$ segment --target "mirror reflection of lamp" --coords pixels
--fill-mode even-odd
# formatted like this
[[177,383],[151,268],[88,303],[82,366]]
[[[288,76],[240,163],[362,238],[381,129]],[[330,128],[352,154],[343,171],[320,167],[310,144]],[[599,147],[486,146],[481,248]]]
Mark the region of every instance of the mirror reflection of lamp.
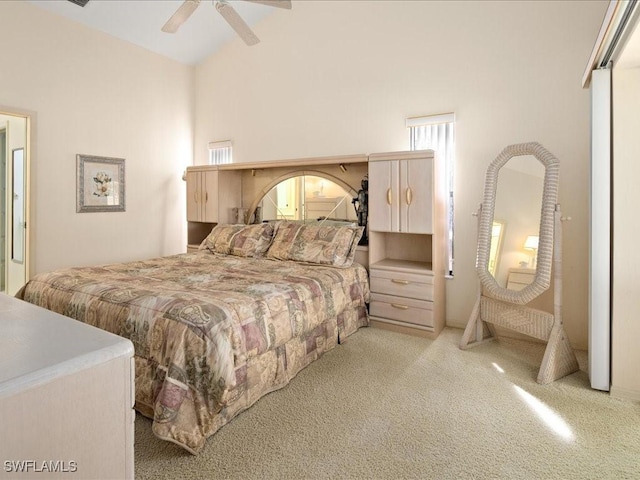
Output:
[[523,247],[526,250],[530,250],[532,251],[530,264],[530,268],[535,269],[536,267],[538,244],[539,240],[539,236],[529,235],[527,237]]

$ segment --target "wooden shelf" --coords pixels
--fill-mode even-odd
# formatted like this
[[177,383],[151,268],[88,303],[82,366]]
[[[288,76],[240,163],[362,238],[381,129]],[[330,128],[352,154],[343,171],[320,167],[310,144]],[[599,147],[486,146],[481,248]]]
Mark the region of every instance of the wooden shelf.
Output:
[[370,268],[373,268],[392,271],[401,271],[409,273],[415,272],[424,274],[425,273],[433,274],[432,264],[429,262],[386,258],[370,265]]

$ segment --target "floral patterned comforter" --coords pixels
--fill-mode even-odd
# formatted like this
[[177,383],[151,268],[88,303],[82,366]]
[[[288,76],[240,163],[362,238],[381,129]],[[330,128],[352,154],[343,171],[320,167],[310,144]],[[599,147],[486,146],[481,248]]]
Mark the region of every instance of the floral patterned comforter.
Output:
[[[136,357],[136,409],[154,419],[154,433],[195,453],[201,449],[207,437],[239,411],[249,406],[265,393],[280,387],[288,381],[279,370],[296,359],[286,359],[287,347],[300,344],[307,354],[323,342],[325,350],[331,348],[330,337],[343,336],[368,323],[365,304],[369,296],[367,271],[358,264],[345,268],[306,265],[294,262],[220,255],[201,251],[191,253],[121,264],[67,269],[35,276],[18,295],[25,300],[130,339],[134,345]],[[259,389],[245,385],[248,370],[262,384]],[[265,367],[274,355],[278,357],[277,367]],[[240,396],[247,397],[235,409],[232,404]],[[266,378],[269,368],[275,372]],[[341,324],[348,317],[350,325]],[[261,393],[252,396],[251,389]]]

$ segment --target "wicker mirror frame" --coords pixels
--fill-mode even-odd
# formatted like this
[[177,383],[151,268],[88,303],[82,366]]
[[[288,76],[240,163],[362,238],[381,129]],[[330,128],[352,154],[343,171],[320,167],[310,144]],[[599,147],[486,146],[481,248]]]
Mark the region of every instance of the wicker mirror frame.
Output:
[[[492,297],[506,302],[523,305],[537,297],[549,288],[551,278],[554,238],[554,213],[556,209],[559,184],[559,160],[537,142],[508,145],[487,168],[483,201],[480,211],[476,266],[477,271],[481,284]],[[498,177],[500,170],[511,158],[524,155],[532,155],[545,166],[545,170],[539,234],[539,241],[536,271],[533,282],[519,291],[510,290],[499,285],[495,277],[488,271],[491,242],[491,231],[493,222],[498,181]]]

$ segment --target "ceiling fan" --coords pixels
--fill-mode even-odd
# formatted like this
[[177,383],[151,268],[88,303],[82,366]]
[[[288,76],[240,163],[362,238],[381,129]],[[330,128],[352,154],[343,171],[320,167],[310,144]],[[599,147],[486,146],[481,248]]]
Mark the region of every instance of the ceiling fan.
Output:
[[[213,0],[216,9],[244,42],[250,46],[259,43],[259,39],[231,5],[225,0]],[[202,0],[185,0],[182,4],[163,26],[161,30],[167,33],[175,33],[180,27],[193,13],[200,4]],[[249,2],[262,4],[280,8],[291,9],[291,0],[243,0]]]

